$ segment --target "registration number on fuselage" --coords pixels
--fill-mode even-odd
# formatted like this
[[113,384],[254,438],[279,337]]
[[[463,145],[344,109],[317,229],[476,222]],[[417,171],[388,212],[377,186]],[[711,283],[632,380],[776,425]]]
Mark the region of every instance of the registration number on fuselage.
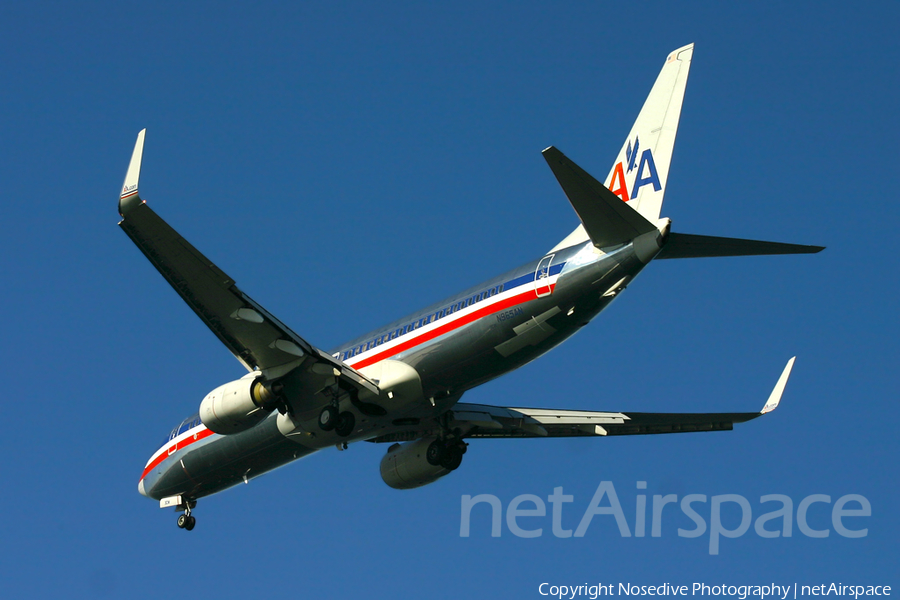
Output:
[[503,322],[509,319],[522,315],[524,311],[522,308],[516,308],[501,312],[496,315],[496,317],[498,322]]

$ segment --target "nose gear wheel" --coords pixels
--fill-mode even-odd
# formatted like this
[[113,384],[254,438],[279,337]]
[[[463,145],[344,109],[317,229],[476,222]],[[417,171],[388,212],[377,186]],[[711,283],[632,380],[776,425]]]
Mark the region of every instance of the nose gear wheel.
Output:
[[184,514],[179,515],[176,522],[178,527],[185,530],[190,531],[195,527],[196,522],[196,518],[191,514],[192,510],[196,505],[196,501],[187,501],[183,506]]

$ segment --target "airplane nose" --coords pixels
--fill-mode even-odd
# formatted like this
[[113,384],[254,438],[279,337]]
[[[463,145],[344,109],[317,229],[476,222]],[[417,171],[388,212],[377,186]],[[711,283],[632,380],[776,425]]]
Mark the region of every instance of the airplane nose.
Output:
[[143,477],[139,482],[138,486],[138,490],[140,494],[146,497],[147,497],[147,493],[145,491]]

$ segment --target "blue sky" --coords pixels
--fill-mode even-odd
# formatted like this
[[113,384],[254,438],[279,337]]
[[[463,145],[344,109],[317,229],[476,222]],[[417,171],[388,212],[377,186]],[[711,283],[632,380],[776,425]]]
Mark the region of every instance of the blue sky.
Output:
[[[898,9],[896,3],[650,4],[453,3],[441,5],[336,2],[308,7],[236,4],[8,3],[0,7],[0,110],[3,306],[7,382],[0,441],[4,457],[0,565],[4,594],[66,597],[299,595],[314,597],[392,596],[412,592],[441,597],[538,597],[539,583],[897,584],[897,265]],[[313,344],[329,348],[542,254],[578,223],[539,151],[552,143],[598,178],[605,175],[670,49],[697,43],[663,210],[676,231],[826,245],[821,255],[654,263],[598,321],[541,360],[467,394],[466,401],[490,404],[637,411],[752,411],[761,407],[788,357],[799,356],[782,405],[774,414],[724,433],[589,440],[475,441],[458,471],[426,488],[398,493],[377,475],[383,447],[357,443],[347,452],[325,451],[200,503],[197,529],[189,535],[135,489],[140,471],[161,438],[213,388],[244,371],[115,226],[117,195],[138,130],[148,128],[141,191],[154,208],[256,299]],[[793,537],[724,539],[718,556],[708,554],[709,537],[679,538],[691,520],[676,512],[660,538],[622,538],[610,516],[597,516],[584,538],[556,539],[547,516],[521,519],[526,528],[544,527],[541,538],[491,537],[486,507],[473,514],[471,537],[459,537],[462,495],[495,494],[506,505],[519,494],[550,495],[557,486],[573,496],[562,523],[574,530],[600,482],[612,480],[632,530],[638,481],[647,481],[647,494],[741,494],[750,501],[754,519],[771,509],[760,496],[784,493],[797,504],[811,494],[866,496],[873,515],[849,522],[869,529],[861,540],[839,537],[830,525],[830,505],[812,505],[809,524],[832,530],[828,538]],[[741,515],[726,510],[722,518],[732,528]]]

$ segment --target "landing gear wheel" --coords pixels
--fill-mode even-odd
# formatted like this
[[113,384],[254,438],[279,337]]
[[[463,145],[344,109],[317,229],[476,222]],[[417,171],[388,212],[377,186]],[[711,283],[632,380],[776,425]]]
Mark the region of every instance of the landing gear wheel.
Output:
[[187,516],[186,521],[183,528],[188,531],[191,531],[195,526],[196,522],[196,518],[192,516]]
[[187,524],[190,517],[189,516],[185,514],[181,514],[177,519],[177,525],[178,527],[183,529],[187,528]]
[[444,454],[440,462],[441,466],[450,471],[452,471],[458,468],[462,462],[463,452],[459,446],[454,444],[455,445],[450,445],[444,449]]
[[426,448],[426,459],[429,464],[433,466],[440,466],[445,453],[445,448],[443,442],[440,440],[435,440]]
[[335,432],[342,437],[346,437],[353,432],[355,425],[355,417],[353,413],[348,411],[344,411],[338,416],[337,423],[335,427]]
[[320,428],[324,431],[332,431],[338,424],[339,417],[338,410],[333,406],[326,406],[319,415],[318,422]]

